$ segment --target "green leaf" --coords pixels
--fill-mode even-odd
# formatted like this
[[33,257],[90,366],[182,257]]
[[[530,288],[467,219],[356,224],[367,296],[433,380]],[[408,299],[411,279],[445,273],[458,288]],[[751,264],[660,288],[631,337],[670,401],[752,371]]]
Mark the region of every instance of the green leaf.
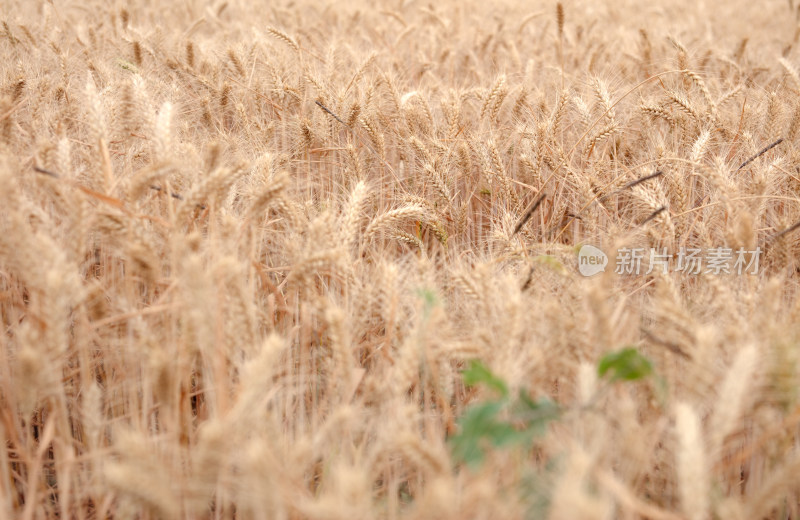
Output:
[[473,360],[462,374],[464,382],[469,386],[483,384],[497,391],[500,396],[496,400],[470,405],[458,419],[459,433],[451,437],[449,441],[454,458],[474,467],[482,462],[488,449],[514,445],[525,445],[544,432],[549,421],[556,419],[560,416],[561,411],[558,405],[546,399],[532,400],[525,390],[521,389],[517,398],[510,400],[507,383],[491,372],[484,364],[477,360]]
[[417,290],[417,294],[423,301],[423,316],[426,321],[429,319],[434,308],[438,306],[439,302],[436,292],[433,290],[425,288],[420,288]]
[[635,348],[629,347],[621,350],[607,354],[600,361],[598,365],[598,372],[599,376],[603,377],[610,373],[611,381],[632,381],[644,378],[652,374],[653,370],[652,363]]
[[125,60],[121,59],[117,59],[116,64],[123,69],[128,70],[135,73],[139,74],[139,70],[137,66]]
[[460,432],[450,439],[452,450],[454,457],[465,462],[472,467],[482,463],[487,447],[500,447],[526,440],[527,436],[525,432],[517,431],[512,424],[497,418],[505,403],[498,401],[493,401],[472,406],[459,418]]
[[531,260],[558,273],[565,273],[566,269],[562,263],[558,259],[551,255],[538,255]]
[[502,379],[495,375],[479,360],[472,360],[467,369],[462,372],[462,377],[465,384],[469,386],[475,386],[479,384],[483,384],[497,391],[504,399],[508,394],[508,388],[506,384]]
[[493,402],[471,407],[459,418],[460,432],[450,439],[453,456],[457,459],[465,462],[472,467],[482,463],[484,456],[484,448],[483,444],[484,436],[489,428],[488,424],[494,422],[494,418],[502,405],[497,402]]
[[514,411],[514,418],[525,423],[527,433],[531,436],[537,436],[544,434],[548,423],[559,418],[561,414],[561,409],[557,404],[545,398],[537,400],[533,400],[524,390],[520,390],[519,399],[515,404]]
[[433,290],[425,288],[421,288],[417,290],[418,296],[424,300],[426,307],[435,307],[438,303],[438,299],[436,294]]

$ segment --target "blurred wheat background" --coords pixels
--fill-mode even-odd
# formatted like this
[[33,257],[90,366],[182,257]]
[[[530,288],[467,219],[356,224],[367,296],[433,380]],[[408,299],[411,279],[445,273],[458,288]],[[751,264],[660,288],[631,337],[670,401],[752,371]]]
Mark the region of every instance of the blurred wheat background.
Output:
[[[800,11],[793,1],[532,2],[298,1],[3,0],[0,14],[0,518],[507,519],[800,519],[800,303],[797,298],[800,206]],[[762,248],[757,275],[614,274],[585,278],[577,271],[577,251],[583,243],[603,248]],[[504,403],[497,393],[557,410],[527,442],[496,442],[526,430],[527,418],[500,404],[492,417],[478,417],[481,403]],[[624,348],[653,368],[634,382],[605,377],[597,363]],[[481,366],[494,386],[464,381],[463,370]],[[458,442],[472,442],[482,455],[466,457]]]

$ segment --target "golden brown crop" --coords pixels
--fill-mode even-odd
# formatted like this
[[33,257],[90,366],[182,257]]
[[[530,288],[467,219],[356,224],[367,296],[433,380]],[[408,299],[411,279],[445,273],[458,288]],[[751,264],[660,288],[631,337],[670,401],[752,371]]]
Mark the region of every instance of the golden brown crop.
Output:
[[[788,2],[520,2],[354,2],[146,1],[6,0],[0,11],[0,477],[0,518],[70,518],[443,519],[480,518],[623,519],[800,518],[800,301],[798,297],[800,191],[800,7]],[[616,353],[635,355],[643,374],[608,376],[602,367]],[[558,410],[534,436],[524,437],[533,420],[507,404],[514,399],[536,410]],[[609,255],[603,274],[582,275],[600,264],[578,252],[586,244]],[[465,384],[465,368],[486,369],[490,387]],[[691,249],[705,252],[703,268],[678,270]],[[752,272],[713,268],[725,253]],[[621,260],[643,254],[641,271]],[[670,253],[667,272],[653,260]],[[464,453],[458,446],[474,446],[484,458]]]

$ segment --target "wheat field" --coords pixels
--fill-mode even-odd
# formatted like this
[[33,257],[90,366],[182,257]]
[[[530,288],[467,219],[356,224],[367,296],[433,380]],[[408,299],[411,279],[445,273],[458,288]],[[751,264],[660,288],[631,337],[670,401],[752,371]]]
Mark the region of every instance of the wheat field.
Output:
[[[0,9],[0,363],[0,518],[151,519],[800,519],[800,262],[800,7],[793,1],[687,1],[439,2],[180,1],[2,0]],[[676,269],[685,250],[742,252],[751,272]],[[671,263],[639,271],[620,261],[619,251],[666,252]],[[584,277],[580,262],[586,244],[608,255],[604,272]]]

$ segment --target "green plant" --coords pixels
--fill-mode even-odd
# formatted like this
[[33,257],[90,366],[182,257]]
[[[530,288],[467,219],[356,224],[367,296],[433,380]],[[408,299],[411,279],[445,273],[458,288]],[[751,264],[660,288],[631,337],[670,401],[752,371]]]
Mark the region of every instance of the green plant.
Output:
[[[482,385],[495,394],[494,398],[481,402],[471,404],[458,420],[459,432],[450,438],[452,453],[456,459],[473,467],[481,465],[488,449],[530,445],[536,437],[545,433],[548,423],[561,417],[566,410],[547,398],[533,399],[524,387],[515,397],[511,396],[507,383],[480,361],[472,360],[467,369],[462,372],[462,379],[467,386],[473,387]],[[652,362],[632,346],[604,355],[598,363],[597,369],[599,376],[608,378],[609,382],[623,381],[630,382],[646,378],[653,374]]]
[[485,402],[471,404],[459,419],[459,433],[450,438],[451,448],[455,458],[473,467],[479,465],[484,459],[487,449],[514,446],[528,446],[534,438],[544,433],[548,423],[560,416],[561,410],[558,405],[547,399],[533,400],[525,389],[521,389],[516,397],[511,398],[506,382],[494,374],[482,362],[473,360],[462,374],[465,384],[469,386],[484,385],[498,396]]
[[653,368],[650,360],[638,352],[635,348],[629,347],[613,352],[602,357],[598,364],[598,375],[601,377],[608,377],[610,381],[633,381],[645,378],[649,376],[653,373]]

